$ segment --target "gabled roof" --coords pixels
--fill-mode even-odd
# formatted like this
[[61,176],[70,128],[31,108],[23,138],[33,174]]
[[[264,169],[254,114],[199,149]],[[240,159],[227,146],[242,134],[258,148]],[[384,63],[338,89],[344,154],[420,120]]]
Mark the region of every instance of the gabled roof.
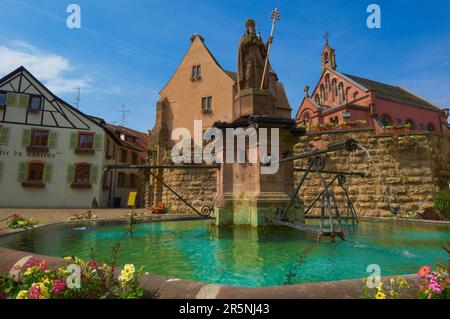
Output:
[[409,91],[398,86],[395,86],[379,82],[348,74],[343,74],[346,76],[356,82],[362,85],[368,89],[373,91],[377,97],[384,98],[401,102],[414,105],[419,107],[423,107],[435,109],[439,110],[441,109],[431,103]]
[[[149,139],[149,135],[146,133],[137,131],[127,127],[119,126],[110,124],[106,124],[107,127],[112,130],[120,134],[121,133],[131,136],[135,137],[137,139],[136,143],[131,143],[132,144],[136,146],[137,146],[143,150],[146,150],[148,146]],[[127,141],[122,141],[128,143]]]
[[235,72],[225,70],[222,67],[206,45],[204,43],[204,38],[200,35],[196,33],[191,36],[190,41],[191,39],[191,45],[184,55],[180,62],[168,81],[166,83],[162,89],[160,90],[159,95],[165,89],[177,72],[179,68],[182,64],[187,55],[191,48],[193,42],[197,39],[199,39],[206,50],[216,65],[232,80],[236,82],[237,76]]

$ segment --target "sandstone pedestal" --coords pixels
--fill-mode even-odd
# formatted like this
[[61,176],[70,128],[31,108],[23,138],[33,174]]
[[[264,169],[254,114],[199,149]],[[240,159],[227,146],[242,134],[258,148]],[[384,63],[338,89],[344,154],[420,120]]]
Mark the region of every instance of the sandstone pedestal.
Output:
[[[240,92],[235,102],[238,112],[237,118],[231,123],[217,123],[216,127],[221,128],[224,137],[226,128],[234,129],[239,128],[247,129],[252,128],[256,129],[258,142],[256,146],[251,147],[247,140],[245,148],[246,158],[245,163],[237,163],[236,157],[234,163],[222,163],[219,171],[217,181],[217,193],[214,204],[216,221],[217,225],[243,225],[255,227],[267,226],[271,223],[268,217],[276,214],[277,210],[284,210],[287,206],[294,191],[294,174],[292,162],[281,164],[276,172],[272,174],[261,174],[262,165],[260,155],[260,128],[267,128],[267,147],[269,154],[272,148],[271,139],[272,129],[278,129],[279,135],[279,158],[284,154],[292,154],[293,147],[300,132],[296,127],[295,122],[289,118],[276,117],[276,105],[272,94],[266,90],[248,89]],[[304,222],[304,211],[302,201],[298,198],[293,206],[287,214],[287,220],[294,222]],[[249,163],[250,153],[256,154],[257,163]],[[224,145],[224,159],[226,159],[227,145]],[[235,157],[237,151],[235,142]]]

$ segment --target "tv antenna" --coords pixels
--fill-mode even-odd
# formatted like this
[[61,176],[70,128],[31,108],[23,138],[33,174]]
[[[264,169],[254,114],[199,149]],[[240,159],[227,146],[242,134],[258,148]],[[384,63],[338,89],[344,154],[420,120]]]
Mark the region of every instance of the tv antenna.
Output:
[[81,88],[79,87],[75,88],[76,91],[77,89],[77,94],[73,101],[74,101],[76,108],[79,109],[80,99]]
[[121,116],[121,126],[124,127],[125,127],[126,117],[127,113],[131,113],[130,112],[126,107],[126,105],[122,104],[121,103],[121,108],[120,112],[122,113]]

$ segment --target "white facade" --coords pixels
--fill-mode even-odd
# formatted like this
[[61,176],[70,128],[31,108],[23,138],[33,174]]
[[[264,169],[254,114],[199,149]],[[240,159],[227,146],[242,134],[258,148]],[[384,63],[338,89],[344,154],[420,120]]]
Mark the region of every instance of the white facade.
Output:
[[110,139],[110,144],[116,143],[100,124],[88,116],[77,110],[54,95],[22,66],[0,80],[0,207],[30,208],[89,208],[93,206],[106,207],[111,205],[115,185],[113,180],[103,181],[103,169],[107,163],[116,163],[115,156],[108,159],[105,155],[105,139]]

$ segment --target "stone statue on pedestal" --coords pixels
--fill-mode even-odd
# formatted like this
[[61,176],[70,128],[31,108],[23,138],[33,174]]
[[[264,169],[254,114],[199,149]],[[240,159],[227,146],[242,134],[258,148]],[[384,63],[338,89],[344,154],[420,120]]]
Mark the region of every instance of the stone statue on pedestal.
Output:
[[[246,33],[241,37],[238,52],[238,81],[239,89],[241,90],[253,88],[254,89],[260,89],[264,71],[265,64],[269,46],[272,42],[272,37],[269,37],[268,42],[265,44],[260,36],[256,34],[254,20],[248,19],[245,24],[246,29]],[[271,78],[270,73],[274,74],[267,62],[267,68],[262,88],[265,89],[269,88],[269,82]]]

